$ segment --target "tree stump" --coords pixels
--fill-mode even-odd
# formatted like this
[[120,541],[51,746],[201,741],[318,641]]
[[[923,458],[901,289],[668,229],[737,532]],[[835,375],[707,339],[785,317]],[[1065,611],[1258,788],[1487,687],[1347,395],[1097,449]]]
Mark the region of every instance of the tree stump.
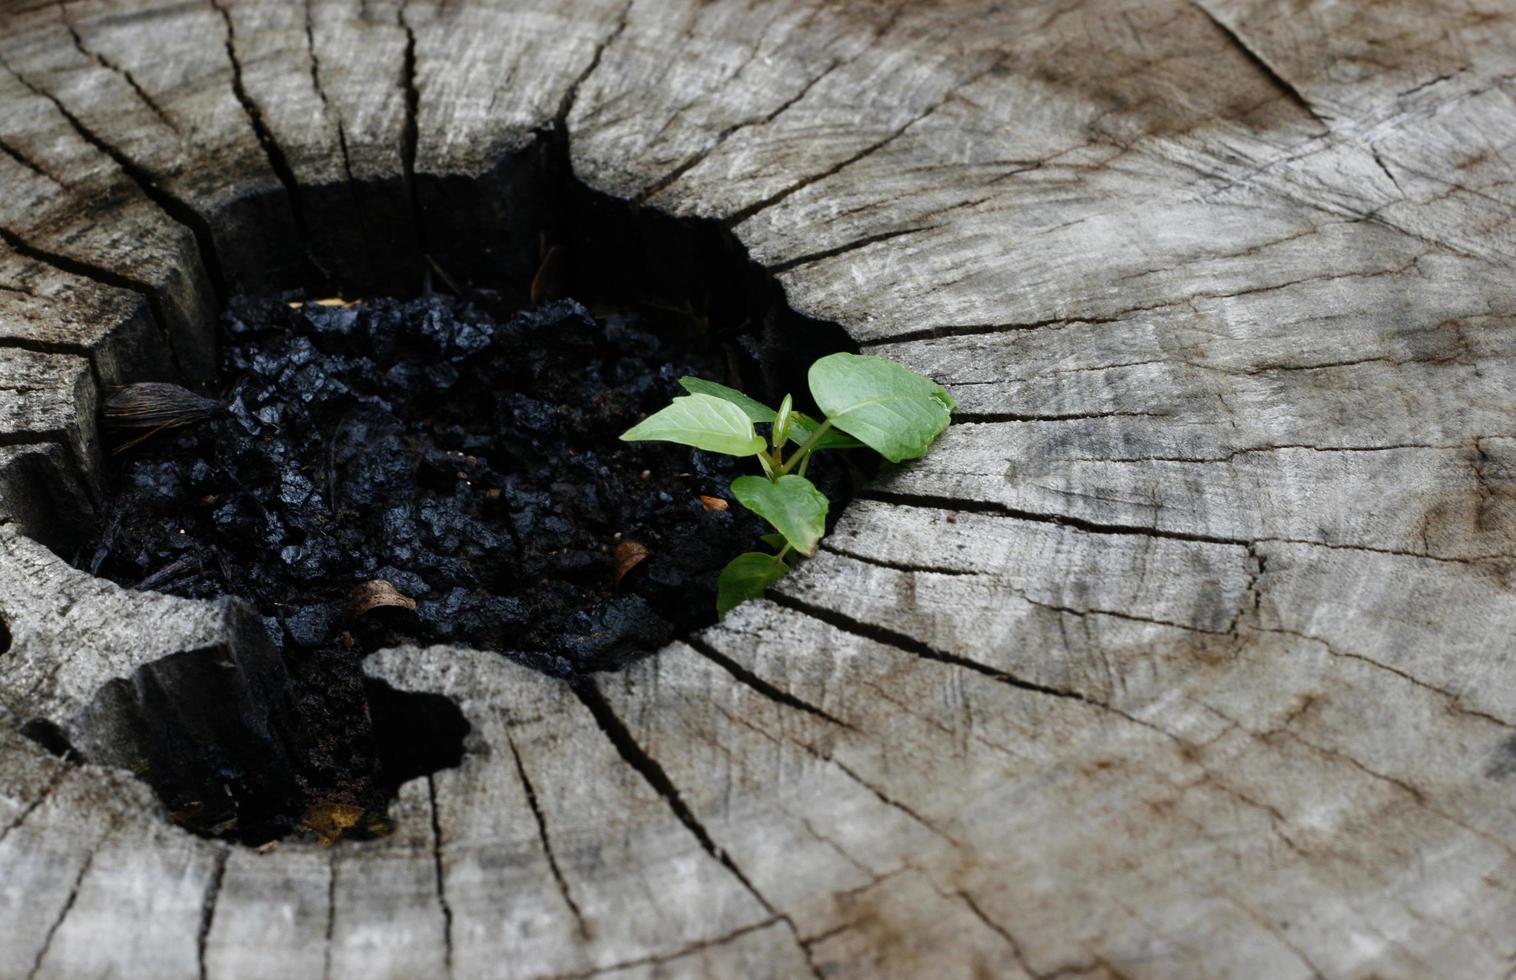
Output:
[[[0,974],[7,977],[836,976],[1501,976],[1516,956],[1516,292],[1509,143],[1516,132],[1516,12],[1473,4],[1061,3],[555,0],[19,1],[0,14],[0,785]],[[468,273],[520,262],[555,165],[646,212],[719,222],[783,288],[793,309],[946,384],[962,409],[934,452],[870,485],[811,563],[720,624],[595,684],[588,697],[497,655],[454,648],[384,650],[368,668],[396,688],[453,698],[473,726],[462,765],[404,785],[383,840],[251,850],[179,831],[135,777],[100,692],[229,672],[247,697],[282,669],[240,607],[124,591],[56,557],[90,520],[101,489],[96,407],[103,386],[208,373],[214,313],[226,293],[325,278],[412,289],[423,250]]]

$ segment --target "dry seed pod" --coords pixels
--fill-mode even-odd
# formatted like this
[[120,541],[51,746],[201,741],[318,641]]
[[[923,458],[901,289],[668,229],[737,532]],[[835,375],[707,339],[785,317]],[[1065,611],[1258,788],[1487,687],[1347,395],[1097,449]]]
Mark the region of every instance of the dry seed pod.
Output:
[[138,444],[166,429],[197,423],[213,416],[222,408],[220,403],[171,383],[148,382],[129,385],[116,389],[104,402],[101,410],[106,426],[120,430],[140,430],[140,434],[118,445],[114,451],[119,452]]
[[649,553],[646,547],[635,541],[629,539],[620,541],[615,550],[615,583],[618,588],[622,579],[638,564],[647,558]]
[[117,389],[103,402],[102,411],[106,423],[114,428],[133,429],[162,429],[194,423],[212,417],[221,406],[217,401],[204,397],[175,384],[151,382],[128,385]]
[[354,622],[373,610],[384,607],[399,608],[414,612],[416,605],[415,601],[399,592],[391,582],[381,579],[376,579],[356,586],[350,593],[344,615],[345,621]]

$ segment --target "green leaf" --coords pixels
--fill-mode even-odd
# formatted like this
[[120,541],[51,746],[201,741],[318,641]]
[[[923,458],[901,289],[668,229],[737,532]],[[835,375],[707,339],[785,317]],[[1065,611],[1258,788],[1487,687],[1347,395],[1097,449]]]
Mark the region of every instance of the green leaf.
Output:
[[957,406],[944,388],[895,362],[874,356],[839,353],[821,358],[812,365],[807,376],[813,398],[836,428],[850,434],[893,462],[920,457],[950,423],[950,413]]
[[666,441],[739,457],[753,455],[764,451],[765,441],[756,435],[752,423],[745,414],[729,402],[706,394],[693,394],[674,399],[670,405],[644,420],[621,435],[621,441]]
[[[691,376],[679,378],[679,384],[691,393],[706,394],[729,402],[741,408],[751,421],[759,424],[775,422],[778,413],[754,399],[735,389],[707,380]],[[795,445],[802,445],[819,423],[801,412],[792,411],[789,420],[788,442]],[[865,448],[865,444],[834,428],[825,433],[812,449],[816,450]]]
[[[847,449],[868,448],[861,442],[834,427],[827,430],[813,447],[813,451],[836,449]],[[801,444],[810,437],[819,423],[800,413],[792,413],[791,423],[792,429],[790,436],[791,441]]]
[[775,415],[771,432],[771,443],[776,449],[784,445],[788,437],[792,412],[793,403],[790,395],[786,393]]
[[775,410],[767,407],[738,390],[707,380],[691,376],[684,376],[679,379],[679,384],[692,394],[701,394],[721,399],[740,408],[749,420],[754,423],[772,423],[775,419]]
[[785,575],[790,569],[773,555],[756,552],[749,552],[737,556],[723,569],[718,578],[717,603],[718,616],[723,616],[734,607],[747,600],[761,597],[767,587]]
[[829,506],[827,498],[806,478],[790,473],[773,482],[760,477],[742,476],[733,481],[731,488],[734,495],[740,502],[773,525],[793,548],[808,557],[814,554],[817,544],[825,529],[825,520]]

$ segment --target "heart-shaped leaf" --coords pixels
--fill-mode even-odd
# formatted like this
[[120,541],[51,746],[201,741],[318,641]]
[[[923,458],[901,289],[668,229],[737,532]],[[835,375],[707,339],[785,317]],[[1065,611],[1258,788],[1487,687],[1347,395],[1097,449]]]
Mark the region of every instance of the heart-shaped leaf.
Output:
[[742,476],[733,481],[731,489],[735,497],[743,504],[773,525],[794,549],[808,557],[814,554],[819,539],[824,533],[829,500],[807,479],[790,473],[773,482],[760,477]]
[[741,457],[761,453],[765,447],[765,441],[756,435],[752,421],[737,407],[728,401],[706,394],[694,394],[673,399],[670,405],[644,420],[621,435],[621,441],[668,441],[718,453]]
[[786,574],[790,569],[774,555],[754,552],[738,555],[723,569],[718,578],[717,605],[718,616],[723,616],[731,609],[749,599],[761,597],[768,586]]
[[[679,379],[680,385],[690,392],[710,395],[730,402],[740,408],[752,422],[760,424],[775,422],[778,413],[738,390],[710,381],[692,376],[684,376]],[[819,423],[801,412],[793,411],[789,413],[787,439],[790,444],[801,445],[809,438]],[[864,448],[864,443],[836,429],[831,429],[824,433],[814,446],[814,450]]]
[[921,456],[950,423],[950,413],[957,406],[944,388],[895,362],[874,356],[839,353],[820,358],[807,373],[812,396],[834,426],[868,445],[893,463]]
[[739,407],[751,422],[758,423],[772,423],[775,419],[775,410],[767,407],[738,390],[704,379],[692,376],[684,376],[679,379],[679,384],[692,394],[702,394],[721,399]]

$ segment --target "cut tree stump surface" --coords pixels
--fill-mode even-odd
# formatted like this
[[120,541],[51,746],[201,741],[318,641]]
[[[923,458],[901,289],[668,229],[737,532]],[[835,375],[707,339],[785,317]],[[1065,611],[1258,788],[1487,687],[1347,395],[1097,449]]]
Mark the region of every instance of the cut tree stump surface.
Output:
[[[796,976],[1499,977],[1516,958],[1516,186],[1516,9],[1501,3],[1036,2],[1031,4],[661,0],[21,2],[0,12],[0,977]],[[793,307],[946,384],[962,411],[933,452],[871,484],[810,563],[720,624],[578,694],[496,655],[451,648],[385,650],[368,661],[374,677],[456,699],[473,727],[463,765],[403,786],[391,837],[329,848],[285,842],[264,853],[194,837],[169,824],[148,787],[119,769],[61,761],[17,732],[40,720],[82,739],[104,686],[187,650],[257,674],[267,653],[237,607],[125,591],[72,569],[29,536],[79,523],[97,489],[99,387],[206,368],[217,293],[289,277],[301,249],[248,254],[261,241],[382,256],[413,234],[414,211],[379,188],[413,176],[478,179],[549,131],[566,132],[574,173],[592,188],[674,214],[719,219],[783,285]]]

